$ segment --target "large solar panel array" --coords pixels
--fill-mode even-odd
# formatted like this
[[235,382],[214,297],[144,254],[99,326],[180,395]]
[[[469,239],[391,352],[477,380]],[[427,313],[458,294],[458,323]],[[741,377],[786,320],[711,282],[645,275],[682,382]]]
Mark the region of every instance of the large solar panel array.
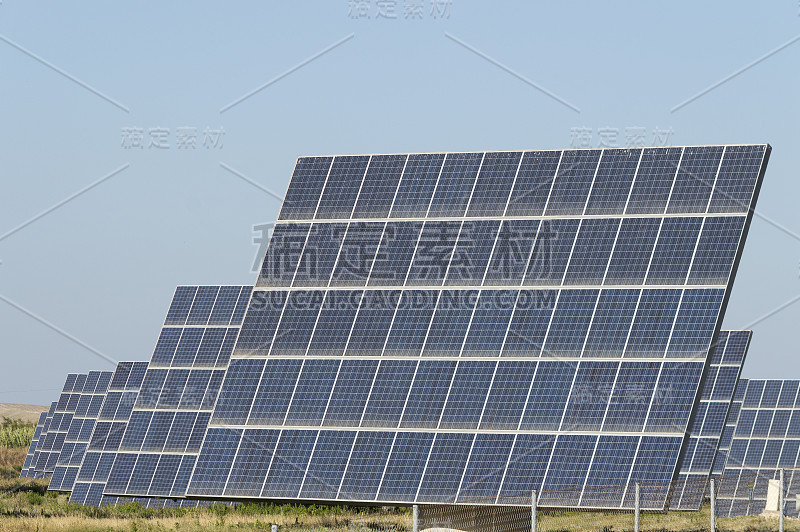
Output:
[[105,494],[126,496],[183,497],[203,439],[251,292],[250,286],[182,286],[177,289],[138,395],[105,488]]
[[747,379],[740,379],[737,383],[736,390],[730,409],[721,440],[718,447],[718,451],[712,469],[712,476],[717,477],[723,474],[734,433],[736,430],[736,425],[747,385]]
[[739,385],[742,389],[742,402],[735,425],[719,491],[718,507],[722,515],[734,516],[760,512],[765,508],[769,479],[778,479],[779,469],[785,469],[786,510],[794,510],[796,496],[800,491],[800,475],[797,470],[800,465],[800,400],[798,396],[799,380],[771,380],[751,379],[740,381]]
[[98,415],[105,399],[109,384],[113,374],[109,371],[91,371],[79,391],[77,381],[69,402],[76,403],[74,413],[68,427],[62,448],[57,461],[48,489],[56,491],[72,491],[73,485],[92,435]]
[[[34,466],[35,475],[40,477],[51,476],[55,469],[75,412],[79,401],[89,378],[90,374],[69,374],[66,380],[59,399],[51,416],[46,419],[39,440],[39,455]],[[94,372],[93,378],[88,386],[93,390],[99,378],[99,372]]]
[[[718,331],[770,149],[766,145],[704,147],[315,157],[299,158],[251,299],[251,287],[178,287],[150,363],[120,363],[107,393],[85,390],[87,376],[71,375],[57,407],[41,419],[22,475],[47,475],[58,461],[51,488],[69,490],[77,474],[71,501],[95,505],[135,499],[152,506],[175,504],[176,498],[293,500],[382,504],[430,503],[528,504],[530,489],[539,489],[541,505],[594,508],[631,508],[633,482],[642,482],[644,509],[697,508],[700,498],[690,484],[705,483],[714,460],[733,391],[750,333]],[[105,400],[93,430],[93,413],[69,402],[73,396],[96,395]]]
[[[48,411],[43,411],[40,415],[35,428],[34,434],[25,459],[21,473],[21,477],[27,477],[32,478],[35,476],[34,463],[34,457],[38,457],[38,443],[48,415]],[[51,409],[54,410],[56,404],[55,402],[51,404]]]
[[147,367],[147,362],[119,362],[108,385],[106,395],[99,412],[76,477],[70,497],[71,502],[93,506],[115,504],[118,500],[113,497],[104,497],[103,493],[110,469],[113,464],[120,441],[135,401]]
[[701,385],[701,401],[692,421],[688,444],[680,460],[678,481],[673,489],[670,505],[670,509],[687,510],[699,510],[704,498],[708,481],[726,423],[736,387],[752,335],[752,331],[721,331],[717,341],[712,348],[709,370]]
[[[313,157],[298,160],[186,495],[205,498],[252,498],[397,504],[422,503],[528,504],[530,489],[540,490],[542,506],[632,507],[632,482],[644,484],[643,507],[664,509],[698,393],[766,163],[768,145],[671,148]],[[597,497],[597,486],[618,486]]]

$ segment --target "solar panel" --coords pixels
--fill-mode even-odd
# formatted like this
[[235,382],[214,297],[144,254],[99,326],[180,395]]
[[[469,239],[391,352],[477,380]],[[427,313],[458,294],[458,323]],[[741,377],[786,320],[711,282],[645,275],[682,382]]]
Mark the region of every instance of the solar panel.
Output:
[[[543,507],[632,508],[632,482],[644,485],[643,507],[663,510],[682,453],[701,383],[769,153],[767,145],[666,148],[314,157],[298,159],[186,495],[205,498],[254,498],[380,504],[438,503],[528,504],[530,489],[539,489]],[[594,486],[619,486],[600,501]]]
[[71,502],[90,506],[113,505],[118,502],[117,497],[104,497],[103,492],[110,469],[114,462],[122,434],[139,391],[147,366],[147,362],[119,362],[107,385],[107,390],[99,406],[94,413],[95,419],[72,486],[70,497]]
[[48,415],[48,411],[43,411],[40,415],[35,428],[34,434],[25,459],[20,477],[23,478],[34,478],[34,456],[36,455],[38,448],[38,442]]
[[53,475],[48,486],[48,490],[71,492],[73,486],[105,398],[113,373],[109,371],[93,371],[89,373],[77,403],[74,414],[67,430],[62,449],[57,461]]
[[706,491],[706,486],[719,449],[741,370],[752,335],[752,331],[721,331],[712,349],[710,365],[701,387],[701,400],[690,427],[690,435],[687,448],[680,459],[678,481],[673,491],[669,508],[680,510],[699,510]]
[[[800,380],[779,380],[741,379],[737,392],[738,414],[726,428],[726,435],[729,441],[719,493],[720,513],[724,516],[735,516],[761,512],[765,508],[769,480],[778,478],[780,468],[785,470],[785,511],[793,507],[796,496],[800,491],[800,477],[795,469],[800,457],[800,402],[797,397]],[[731,414],[737,413],[735,405]]]
[[59,402],[57,401],[51,403],[50,407],[46,413],[45,419],[34,451],[28,471],[28,476],[31,478],[43,478],[46,476],[43,472],[36,469],[44,445],[47,438],[47,431],[52,423],[52,419],[55,409]]
[[130,402],[124,416],[127,423],[122,427],[115,460],[110,469],[103,493],[114,496],[179,498],[184,496],[190,473],[194,465],[239,329],[251,288],[246,286],[201,286],[197,287],[178,287],[157,343],[135,399]]
[[53,475],[68,431],[85,386],[93,388],[96,384],[98,376],[95,371],[92,381],[87,385],[88,374],[72,374],[68,376],[59,399],[55,404],[55,409],[51,408],[53,415],[48,415],[39,438],[39,453],[34,465],[35,476],[41,477]]

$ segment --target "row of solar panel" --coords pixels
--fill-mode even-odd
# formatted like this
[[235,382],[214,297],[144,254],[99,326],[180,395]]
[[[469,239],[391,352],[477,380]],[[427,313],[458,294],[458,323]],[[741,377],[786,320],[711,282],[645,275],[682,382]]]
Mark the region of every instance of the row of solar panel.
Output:
[[456,290],[278,291],[255,292],[233,356],[381,356],[428,356],[609,357],[676,357],[705,359],[724,293],[723,289],[566,289],[562,290]]
[[616,432],[655,432],[682,433],[686,430],[685,421],[694,399],[693,385],[699,381],[704,363],[697,362],[541,361],[475,361],[292,359],[233,359],[212,418],[212,425],[316,426],[535,431],[573,430]]
[[[62,416],[59,429],[63,430],[66,425],[66,433],[63,439],[58,436],[52,447],[47,466],[49,471],[50,461],[56,456],[55,464],[52,469],[53,473],[49,486],[53,490],[70,490],[73,483],[95,425],[95,421],[104,402],[113,373],[109,371],[93,372],[86,374],[73,374],[68,377],[51,424],[51,435],[57,416]],[[58,410],[65,410],[63,414]]]
[[149,365],[151,369],[155,367],[212,367],[225,368],[231,355],[239,330],[238,326],[229,328],[224,327],[163,327],[159,339]]
[[585,150],[391,155],[320,157],[303,157],[298,160],[278,219],[333,219],[352,218],[488,216],[519,215],[592,215],[691,212],[747,212],[767,146],[750,146]]
[[[107,371],[92,371],[87,374],[68,374],[62,393],[67,393],[90,394],[94,393],[103,394],[107,391],[112,373]],[[59,410],[63,410],[63,405],[59,403]]]
[[[48,413],[47,411],[41,413],[37,422],[32,440],[26,455],[21,474],[22,479],[26,477],[32,478],[35,476],[34,463],[35,465],[34,457],[38,451],[39,447],[39,442]],[[54,411],[55,406],[54,402],[51,407]]]
[[[69,374],[65,383],[64,390],[46,418],[38,443],[39,456],[34,453],[32,464],[35,474],[52,474],[55,470],[60,454],[73,420],[76,410],[80,403],[84,416],[94,404],[94,409],[99,408],[103,401],[104,395],[111,377],[110,372],[95,372],[87,374]],[[84,388],[90,391],[87,395],[81,393]],[[101,387],[97,394],[98,385]]]
[[58,426],[63,427],[66,423],[66,428],[57,429],[51,426],[50,430],[67,430],[74,414],[82,417],[91,416],[96,417],[99,412],[104,400],[106,391],[99,393],[86,394],[76,393],[62,393],[54,415],[54,422],[60,418],[63,420]]
[[[45,442],[52,450],[53,438],[48,442],[46,442],[49,428],[52,423],[53,416],[58,402],[54,401],[51,405],[46,415],[44,423],[37,442],[37,446],[33,454],[29,468],[29,476],[40,478],[44,472],[43,466],[39,470],[39,460],[46,464],[49,456],[49,452],[44,450]],[[45,456],[43,458],[43,452]]]
[[109,386],[109,391],[139,391],[147,369],[149,365],[148,362],[130,362],[124,361],[118,363]]
[[[119,450],[130,451],[186,453],[199,452],[202,438],[211,416],[210,412],[166,412],[138,411],[133,414],[119,446]],[[97,437],[102,438],[102,434]]]
[[122,504],[128,502],[135,502],[146,508],[194,508],[200,506],[207,506],[212,504],[208,501],[188,500],[184,499],[154,498],[138,497],[134,498],[126,497],[113,497],[102,495],[105,488],[105,483],[98,483],[76,482],[75,487],[70,498],[70,502],[82,505],[91,506],[95,507],[100,506]]
[[[726,284],[729,276],[745,220],[743,216],[720,217],[614,218],[538,220],[504,220],[319,223],[292,223],[275,226],[256,286],[262,287],[311,286],[439,286],[443,285],[488,286],[508,286],[686,284]],[[173,305],[183,305],[178,299]]]
[[[197,455],[133,453],[121,453],[117,454],[115,462],[106,484],[105,493],[119,495],[132,494],[144,496],[175,497],[183,497],[186,493],[187,488],[197,457]],[[265,461],[266,456],[260,458]]]
[[[531,489],[541,490],[543,506],[592,506],[593,486],[620,486],[622,495],[630,477],[649,484],[661,481],[665,483],[644,506],[663,506],[666,489],[681,443],[681,437],[562,435],[557,437],[537,434],[496,434],[303,430],[221,429],[209,428],[187,493],[196,496],[255,497],[287,499],[420,502],[443,503],[479,501],[492,504],[499,498],[507,503],[521,497],[527,503]],[[615,501],[603,500],[604,505],[631,507],[633,493]]]
[[735,439],[741,437],[747,438],[754,437],[771,437],[776,438],[793,437],[800,438],[800,409],[742,409],[739,415],[734,435]]
[[194,326],[239,326],[243,319],[252,288],[247,286],[179,286],[175,293],[165,321],[165,325]]
[[[673,484],[672,493],[670,497],[669,506],[669,510],[684,510],[688,511],[700,509],[706,495],[706,489],[708,482],[709,476],[708,472],[701,472],[693,473],[681,472]],[[685,459],[682,459],[682,464],[686,463]]]
[[736,396],[720,444],[720,450],[714,466],[714,474],[719,476],[719,491],[722,515],[735,516],[761,512],[766,504],[769,480],[778,478],[780,468],[785,470],[785,511],[794,510],[794,498],[799,493],[800,477],[796,479],[794,473],[800,462],[800,417],[794,419],[796,400],[800,380],[749,380],[741,379],[737,387]]
[[717,342],[712,346],[710,358],[711,362],[701,386],[701,400],[692,422],[687,443],[679,462],[679,473],[670,498],[670,509],[679,510],[698,510],[705,496],[707,482],[716,458],[723,426],[727,419],[730,405],[752,333],[751,331],[720,331]]
[[746,391],[741,394],[737,394],[738,398],[742,403],[742,408],[753,408],[757,407],[766,408],[785,408],[800,407],[800,403],[798,403],[798,388],[800,388],[800,381],[796,380],[761,380],[751,379],[746,381]]
[[149,369],[135,403],[135,409],[183,409],[208,410],[213,409],[219,388],[225,374],[225,370],[179,369]]

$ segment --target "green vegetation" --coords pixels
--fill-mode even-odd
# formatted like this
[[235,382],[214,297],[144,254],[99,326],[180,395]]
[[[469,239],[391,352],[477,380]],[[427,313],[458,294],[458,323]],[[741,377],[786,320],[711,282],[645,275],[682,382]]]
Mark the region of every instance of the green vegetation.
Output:
[[169,530],[199,532],[229,530],[269,530],[272,524],[278,524],[281,531],[290,530],[295,532],[318,531],[373,530],[405,532],[411,529],[411,511],[406,508],[361,508],[308,505],[247,504],[231,507],[220,503],[206,508],[166,509],[145,508],[134,502],[122,504],[116,507],[93,508],[68,503],[68,495],[47,492],[47,480],[16,480],[0,481],[0,532],[13,531],[81,531],[91,532],[124,530],[129,531],[165,531]]
[[15,479],[19,477],[25,458],[27,451],[33,437],[35,430],[35,425],[19,419],[12,419],[4,416],[1,424],[0,422],[0,479]]
[[4,416],[0,428],[0,447],[9,448],[28,448],[32,440],[35,430],[35,425],[22,420],[9,418]]

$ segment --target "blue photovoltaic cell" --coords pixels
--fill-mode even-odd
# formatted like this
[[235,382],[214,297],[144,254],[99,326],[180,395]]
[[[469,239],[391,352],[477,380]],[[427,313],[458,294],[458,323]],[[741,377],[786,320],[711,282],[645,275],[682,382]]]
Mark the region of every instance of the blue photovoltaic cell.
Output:
[[630,218],[622,219],[611,258],[608,265],[604,282],[608,285],[638,285],[643,283],[653,254],[653,249],[661,224],[661,220],[657,218]]
[[366,156],[340,156],[335,158],[328,174],[315,215],[316,219],[328,219],[349,218],[353,210],[370,157]]
[[333,160],[331,157],[300,157],[297,162],[281,208],[279,219],[283,220],[290,219],[310,219],[314,216],[327,175]]
[[385,223],[381,222],[353,222],[349,225],[340,249],[336,265],[330,281],[330,286],[364,286],[370,273],[384,230]]
[[355,500],[373,500],[376,496],[390,451],[396,434],[389,432],[379,432],[363,431],[358,433],[349,456],[348,464],[339,491],[339,497]]
[[484,153],[450,153],[446,156],[428,212],[429,217],[463,216],[465,212],[475,184],[478,172],[482,164]]
[[635,177],[626,209],[626,214],[632,214],[663,213],[667,207],[667,203],[675,178],[682,154],[682,148],[648,148],[643,151],[636,177]]
[[422,222],[405,223],[397,222],[388,222],[384,231],[381,242],[370,271],[368,284],[372,286],[381,285],[403,285],[413,256],[422,226]]
[[573,247],[580,220],[574,219],[546,219],[541,222],[528,263],[523,285],[561,285]]
[[573,150],[564,152],[548,201],[545,214],[554,216],[563,215],[579,215],[583,213],[595,173],[598,166],[601,152],[597,150]]
[[420,235],[412,262],[406,280],[406,285],[413,285],[436,286],[441,285],[446,274],[461,227],[461,222],[447,221],[431,221],[425,223]]
[[302,253],[311,227],[311,224],[280,224],[275,227],[270,236],[269,243],[260,271],[257,286],[291,286]]
[[393,203],[398,185],[408,156],[404,155],[379,155],[371,158],[353,213],[353,218],[384,218],[388,216]]
[[316,223],[311,227],[300,258],[293,280],[293,286],[327,286],[334,268],[343,239],[348,227],[345,223]]
[[343,354],[362,298],[362,291],[341,290],[327,292],[325,300],[321,308],[315,327],[314,334],[308,348],[308,356],[331,356]]
[[710,147],[688,147],[684,149],[683,157],[677,172],[667,208],[667,213],[704,213],[708,205],[712,189],[716,178],[724,148],[720,145]]
[[726,146],[725,151],[708,209],[709,213],[745,213],[750,209],[754,191],[758,186],[757,181],[763,174],[768,156],[768,146],[762,145],[750,145],[746,146]]
[[539,220],[504,220],[501,224],[495,242],[491,257],[484,279],[485,285],[520,285],[527,268],[540,223]]
[[524,153],[520,165],[508,203],[506,215],[511,216],[527,215],[540,216],[544,211],[562,155],[560,151],[535,151]]
[[426,216],[436,185],[445,156],[444,154],[410,154],[408,158],[394,201],[391,212],[391,217],[395,218],[418,217]]
[[465,433],[437,433],[426,466],[425,473],[419,486],[418,499],[442,503],[450,503],[454,502],[475,435]]
[[184,325],[188,315],[198,287],[194,286],[180,286],[177,287],[165,321],[166,325]]
[[599,165],[586,206],[585,215],[602,215],[623,214],[642,151],[638,149],[615,149],[611,150],[604,150]]
[[439,291],[404,290],[398,305],[383,353],[387,356],[414,356],[419,355],[425,341],[439,295]]
[[319,435],[307,469],[300,497],[311,499],[334,499],[338,496],[339,488],[356,435],[354,431],[328,431],[322,430]]
[[450,261],[445,284],[462,286],[467,285],[480,286],[483,281],[495,243],[500,224],[499,220],[481,220],[477,221],[465,221],[462,226]]
[[496,153],[487,153],[476,181],[472,197],[467,212],[467,216],[500,216],[504,214],[521,159],[521,152],[498,152]]

